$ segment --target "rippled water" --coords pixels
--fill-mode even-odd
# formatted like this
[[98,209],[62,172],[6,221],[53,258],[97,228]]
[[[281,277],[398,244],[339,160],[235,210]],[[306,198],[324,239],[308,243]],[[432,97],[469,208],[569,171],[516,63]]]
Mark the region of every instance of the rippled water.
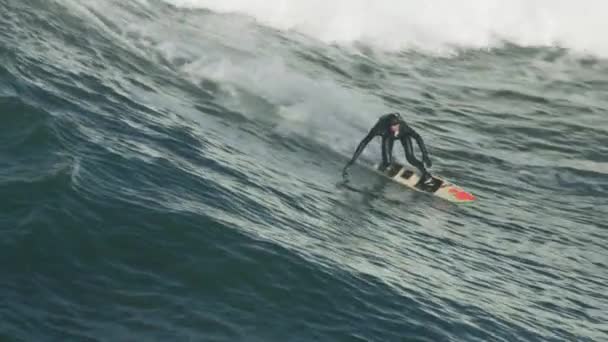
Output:
[[[366,8],[363,0],[347,4],[337,1],[323,13],[321,2],[293,5],[236,1],[0,1],[0,189],[4,199],[0,208],[0,338],[9,341],[237,341],[607,341],[608,216],[608,67],[602,42],[593,38],[580,21],[562,22],[570,8],[565,3],[529,2],[530,9],[498,8],[496,13],[529,14],[530,36],[519,36],[518,24],[500,20],[492,27],[478,26],[475,37],[455,30],[462,21],[481,26],[484,16],[471,10],[474,0],[452,9],[456,19],[441,27],[430,24],[428,9],[409,2],[397,6],[393,17],[383,6]],[[365,167],[379,160],[379,142],[372,142],[345,184],[340,171],[379,114],[397,110],[424,138],[434,164],[432,171],[468,189],[479,198],[473,205],[455,205],[384,180]],[[421,15],[409,27],[393,26],[415,16],[399,17],[408,6]],[[602,4],[588,2],[589,23],[597,22]],[[562,47],[543,43],[555,34]],[[405,160],[400,146],[395,146],[395,158]]]

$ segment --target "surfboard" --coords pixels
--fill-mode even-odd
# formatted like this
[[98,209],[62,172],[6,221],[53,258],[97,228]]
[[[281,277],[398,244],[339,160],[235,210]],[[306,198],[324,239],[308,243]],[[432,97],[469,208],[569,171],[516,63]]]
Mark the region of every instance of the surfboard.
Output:
[[380,163],[374,166],[374,170],[400,184],[417,191],[428,193],[451,202],[463,203],[464,202],[472,202],[476,200],[475,196],[445,179],[434,175],[432,177],[432,181],[424,184],[418,185],[417,184],[421,177],[413,170],[399,163],[394,162],[383,171],[379,170]]

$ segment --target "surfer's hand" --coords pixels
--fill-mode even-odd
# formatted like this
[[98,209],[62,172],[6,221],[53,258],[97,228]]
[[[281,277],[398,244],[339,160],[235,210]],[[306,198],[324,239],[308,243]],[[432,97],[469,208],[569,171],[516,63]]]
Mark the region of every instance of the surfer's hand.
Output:
[[343,178],[347,178],[348,176],[348,166],[345,166],[342,172],[342,176]]
[[422,159],[424,159],[424,164],[425,162],[426,166],[430,168],[431,166],[432,168],[432,163],[429,157],[427,156],[426,156]]

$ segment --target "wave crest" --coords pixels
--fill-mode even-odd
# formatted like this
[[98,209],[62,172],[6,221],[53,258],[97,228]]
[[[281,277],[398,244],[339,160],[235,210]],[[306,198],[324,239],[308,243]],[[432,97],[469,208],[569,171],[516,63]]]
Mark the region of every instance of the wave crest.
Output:
[[246,14],[265,24],[281,30],[296,30],[324,41],[344,43],[359,41],[389,50],[395,50],[412,48],[430,51],[442,51],[456,47],[473,48],[483,48],[499,46],[505,41],[524,46],[558,46],[585,53],[606,57],[608,53],[608,42],[601,33],[608,30],[608,23],[604,18],[608,10],[608,2],[600,0],[584,0],[575,2],[570,0],[472,0],[455,2],[450,0],[431,0],[423,2],[411,0],[336,0],[329,2],[325,0],[311,0],[304,2],[289,2],[282,0],[164,0],[173,5],[184,8],[205,8],[220,12],[232,12]]

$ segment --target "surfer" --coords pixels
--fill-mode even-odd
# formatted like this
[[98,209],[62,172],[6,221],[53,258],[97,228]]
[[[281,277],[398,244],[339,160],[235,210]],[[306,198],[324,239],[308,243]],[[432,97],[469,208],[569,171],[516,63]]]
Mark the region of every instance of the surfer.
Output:
[[[399,139],[403,147],[407,161],[421,172],[421,178],[418,184],[424,183],[432,181],[432,177],[426,169],[424,163],[428,167],[432,167],[432,163],[428,155],[424,142],[418,133],[408,125],[404,121],[399,113],[389,113],[380,117],[377,122],[359,144],[353,156],[343,169],[343,176],[346,177],[348,173],[348,168],[353,165],[366,146],[375,136],[382,136],[382,163],[380,166],[380,171],[384,171],[392,163],[392,154],[393,144],[396,139]],[[424,164],[414,156],[411,138],[415,139],[422,153]]]

